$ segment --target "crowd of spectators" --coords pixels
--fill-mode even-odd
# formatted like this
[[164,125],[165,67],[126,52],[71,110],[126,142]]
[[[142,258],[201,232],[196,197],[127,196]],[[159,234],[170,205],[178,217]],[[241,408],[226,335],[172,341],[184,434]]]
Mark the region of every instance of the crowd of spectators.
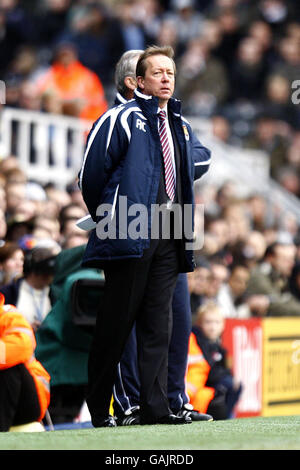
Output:
[[213,130],[219,139],[243,148],[263,149],[269,157],[271,174],[283,187],[297,196],[300,192],[300,123],[299,100],[300,54],[300,15],[298,2],[287,0],[110,0],[46,0],[40,1],[0,0],[0,78],[6,83],[6,105],[10,106],[89,118],[93,119],[113,103],[115,91],[113,79],[115,63],[126,49],[142,49],[150,44],[172,45],[176,53],[177,75],[176,93],[183,103],[183,110],[186,115],[210,118],[213,122]]
[[[300,195],[300,114],[295,85],[300,79],[300,14],[297,2],[278,0],[121,0],[51,0],[23,2],[18,0],[0,0],[0,72],[6,86],[6,106],[93,119],[112,104],[114,96],[114,67],[121,54],[128,49],[142,49],[149,44],[173,45],[177,69],[177,94],[182,100],[184,114],[191,116],[205,117],[211,120],[214,135],[224,142],[243,148],[264,150],[269,157],[271,177],[296,196]],[[280,290],[292,290],[294,297],[300,298],[295,270],[300,260],[298,221],[287,214],[284,221],[260,194],[254,194],[240,201],[234,182],[226,182],[222,187],[204,186],[197,192],[197,200],[205,206],[204,225],[197,229],[205,231],[204,244],[195,274],[190,276],[192,304],[196,306],[206,298],[217,298],[226,306],[226,315],[247,316],[270,313],[276,297],[269,285],[262,292],[262,282],[255,288],[252,278],[256,270],[262,269],[265,276],[274,277],[274,254],[270,248],[280,238],[282,243],[292,245],[294,256],[285,272],[277,274],[288,282],[286,287],[280,283]],[[40,239],[51,238],[64,249],[87,242],[87,233],[77,228],[75,221],[87,212],[75,179],[63,191],[53,184],[43,185],[30,181],[19,165],[17,159],[12,156],[2,160],[0,170],[0,237],[3,241],[21,245],[23,249]],[[20,257],[13,247],[3,246],[0,256],[2,283],[13,276],[5,267],[18,274],[17,261],[6,261]],[[281,304],[280,313],[285,311]]]
[[239,196],[238,185],[233,182],[227,182],[221,188],[205,187],[200,188],[197,193],[197,200],[199,204],[207,205],[203,216],[197,219],[197,232],[204,231],[203,249],[196,251],[196,267],[194,272],[188,274],[192,313],[195,319],[199,307],[213,301],[219,305],[225,317],[236,318],[249,318],[255,316],[300,316],[300,251],[299,226],[297,221],[289,216],[285,217],[268,205],[264,197],[259,194],[251,194],[246,197]]

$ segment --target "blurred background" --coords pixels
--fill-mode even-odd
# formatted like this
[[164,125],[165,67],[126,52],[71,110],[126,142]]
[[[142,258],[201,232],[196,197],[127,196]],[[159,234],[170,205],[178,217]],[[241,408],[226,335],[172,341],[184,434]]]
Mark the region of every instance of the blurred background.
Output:
[[[300,288],[300,6],[298,1],[271,0],[0,0],[0,78],[1,82],[0,127],[0,262],[1,285],[5,285],[22,274],[22,259],[6,247],[11,243],[25,252],[43,240],[52,240],[63,250],[84,245],[89,234],[77,228],[75,221],[88,213],[77,186],[77,176],[83,158],[85,139],[92,122],[113,104],[115,95],[114,68],[122,53],[130,49],[142,49],[150,45],[170,45],[174,48],[177,71],[175,96],[182,100],[183,112],[204,145],[211,149],[213,158],[210,170],[195,186],[196,201],[201,209],[196,215],[196,234],[203,236],[203,247],[196,254],[197,270],[188,276],[193,316],[206,299],[214,299],[221,305],[225,318],[243,319],[293,316],[292,328],[295,340],[300,337]],[[300,399],[299,372],[292,396]]]

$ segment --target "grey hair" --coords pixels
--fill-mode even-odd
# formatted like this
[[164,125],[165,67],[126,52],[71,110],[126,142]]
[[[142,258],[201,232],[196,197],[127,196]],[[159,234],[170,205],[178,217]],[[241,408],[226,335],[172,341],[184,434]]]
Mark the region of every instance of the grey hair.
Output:
[[127,90],[124,81],[125,77],[130,76],[136,79],[136,67],[137,61],[140,56],[144,51],[142,50],[129,50],[124,53],[119,60],[116,66],[115,73],[115,84],[118,91],[123,97]]

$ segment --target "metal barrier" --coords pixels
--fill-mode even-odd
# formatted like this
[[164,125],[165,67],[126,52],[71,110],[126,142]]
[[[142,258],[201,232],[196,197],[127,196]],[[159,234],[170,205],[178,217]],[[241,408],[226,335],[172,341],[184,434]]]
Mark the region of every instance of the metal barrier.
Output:
[[[13,154],[18,158],[21,168],[25,171],[29,178],[44,184],[48,182],[52,182],[63,188],[76,177],[81,167],[87,133],[91,127],[91,123],[70,117],[26,110],[4,107],[0,115],[0,158]],[[246,150],[226,144],[214,138],[212,134],[210,120],[192,117],[187,119],[204,145],[212,149],[213,158],[209,172],[200,180],[201,184],[211,183],[220,186],[226,181],[230,180],[235,182],[243,195],[255,192],[263,194],[271,202],[275,201],[282,210],[292,214],[300,222],[300,205],[298,199],[286,191],[269,177],[269,158],[263,151]]]
[[1,113],[0,132],[0,151],[3,156],[15,155],[19,159],[20,166],[29,178],[44,184],[48,182],[53,182],[59,187],[65,187],[77,174],[81,166],[85,143],[86,135],[92,124],[75,118],[51,114],[11,108],[4,108]]
[[270,164],[269,157],[264,151],[245,149],[228,145],[215,138],[212,134],[210,121],[194,118],[190,118],[189,121],[194,131],[198,136],[202,143],[212,150],[212,162],[208,173],[199,181],[199,185],[214,184],[217,188],[227,181],[232,181],[234,182],[241,197],[246,196],[253,193],[260,194],[265,198],[270,207],[275,207],[281,214],[283,219],[289,215],[293,216],[299,225],[300,222],[300,203],[298,198],[286,190],[270,177]]

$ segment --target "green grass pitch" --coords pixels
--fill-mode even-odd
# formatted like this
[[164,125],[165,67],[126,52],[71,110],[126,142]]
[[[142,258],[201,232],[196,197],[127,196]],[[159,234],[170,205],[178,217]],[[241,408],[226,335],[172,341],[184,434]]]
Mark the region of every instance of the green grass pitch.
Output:
[[161,425],[89,429],[62,430],[32,433],[24,433],[16,432],[0,433],[0,450],[155,450],[232,450],[300,450],[300,416],[285,416],[281,417],[262,417],[235,419],[225,421],[203,422],[175,426]]

